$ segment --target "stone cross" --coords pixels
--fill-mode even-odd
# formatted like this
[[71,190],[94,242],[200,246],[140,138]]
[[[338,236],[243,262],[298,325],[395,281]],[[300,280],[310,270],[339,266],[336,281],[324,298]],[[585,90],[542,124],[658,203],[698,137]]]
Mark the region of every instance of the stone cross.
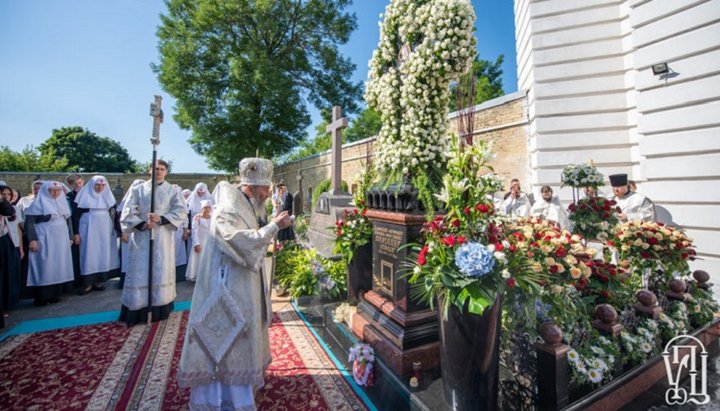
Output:
[[326,131],[331,133],[332,144],[331,159],[331,186],[330,195],[338,195],[342,193],[342,130],[348,126],[348,122],[347,118],[341,116],[341,106],[334,106],[332,112],[332,123],[327,126]]
[[158,95],[154,95],[154,101],[151,105],[150,110],[150,114],[153,118],[153,125],[151,141],[152,145],[158,145],[160,142],[159,133],[160,125],[163,121],[163,112],[161,108],[162,97]]

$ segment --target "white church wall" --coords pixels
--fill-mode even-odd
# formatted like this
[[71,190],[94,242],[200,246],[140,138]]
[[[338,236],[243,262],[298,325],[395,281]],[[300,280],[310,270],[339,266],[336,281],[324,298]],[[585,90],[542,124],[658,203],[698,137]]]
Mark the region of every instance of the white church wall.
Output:
[[[695,239],[700,258],[692,267],[708,269],[715,283],[720,282],[720,137],[720,0],[624,1],[596,0],[515,0],[518,78],[518,89],[528,91],[528,148],[529,180],[535,193],[544,183],[558,189],[561,168],[566,164],[593,161],[605,175],[624,172],[639,183],[639,190],[649,196]],[[666,61],[675,73],[665,80],[652,75],[651,65]],[[570,190],[559,190],[562,200],[571,200]]]
[[[704,1],[672,1],[632,2],[630,16],[633,33],[632,38],[635,48],[633,69],[636,78],[639,144],[643,182],[640,189],[650,195],[657,205],[667,210],[675,223],[682,225],[696,242],[699,257],[704,260],[693,263],[693,267],[705,269],[712,274],[714,283],[720,283],[720,186],[720,52],[720,0]],[[666,62],[673,73],[666,78],[653,75],[651,65]]]

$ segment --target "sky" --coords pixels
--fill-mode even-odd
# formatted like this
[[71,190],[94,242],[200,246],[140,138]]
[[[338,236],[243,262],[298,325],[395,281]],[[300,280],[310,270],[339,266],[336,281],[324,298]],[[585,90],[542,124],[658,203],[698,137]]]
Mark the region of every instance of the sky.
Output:
[[[157,156],[173,162],[173,172],[211,173],[203,157],[194,152],[187,141],[192,132],[179,128],[172,118],[174,101],[161,87],[150,65],[159,62],[156,33],[165,5],[162,0],[134,0],[112,1],[82,0],[0,0],[0,144],[18,152],[29,145],[36,147],[51,136],[53,129],[74,126],[81,126],[101,136],[109,137],[121,143],[135,161],[148,162],[152,154],[150,139],[152,128],[149,106],[155,93],[163,97],[164,122],[160,130],[161,140]],[[480,58],[493,61],[502,53],[505,57],[503,67],[503,88],[507,94],[517,90],[513,8],[513,0],[472,0],[477,15],[476,33]],[[355,0],[349,11],[356,13],[358,28],[340,49],[356,66],[353,81],[366,81],[368,62],[379,38],[378,18],[390,0]],[[313,123],[308,129],[312,135],[316,124],[320,121],[318,111],[310,106]]]

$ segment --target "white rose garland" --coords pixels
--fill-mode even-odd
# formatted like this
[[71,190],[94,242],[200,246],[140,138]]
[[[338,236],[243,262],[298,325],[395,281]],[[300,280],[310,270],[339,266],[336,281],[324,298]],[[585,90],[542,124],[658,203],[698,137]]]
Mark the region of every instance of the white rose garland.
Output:
[[[393,0],[386,8],[381,26],[380,41],[372,56],[365,96],[368,105],[380,113],[383,124],[378,136],[376,151],[378,168],[384,171],[387,180],[398,180],[405,174],[415,175],[425,173],[431,168],[442,168],[446,161],[447,143],[447,120],[450,82],[457,78],[471,67],[476,55],[476,42],[473,32],[475,13],[469,0]],[[403,45],[409,45],[412,49],[399,68],[397,62]]]

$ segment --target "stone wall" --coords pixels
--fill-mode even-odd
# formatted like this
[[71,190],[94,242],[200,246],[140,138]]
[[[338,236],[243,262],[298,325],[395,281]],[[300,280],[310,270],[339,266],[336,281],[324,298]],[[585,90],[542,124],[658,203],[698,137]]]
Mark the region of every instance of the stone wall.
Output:
[[[5,181],[9,186],[18,190],[23,196],[30,193],[32,181],[37,179],[54,180],[65,182],[65,177],[70,173],[48,173],[26,172],[0,172],[0,180]],[[179,174],[170,173],[167,177],[167,181],[173,184],[178,184],[184,188],[193,189],[196,183],[201,182],[205,182],[208,186],[211,192],[218,182],[229,178],[229,176],[222,174],[177,173]],[[107,178],[111,188],[115,189],[119,184],[124,193],[135,179],[150,179],[147,174],[96,173],[95,173],[79,173],[87,181],[90,177],[100,174]]]
[[[494,99],[474,107],[474,135],[478,138],[491,141],[497,155],[492,164],[496,172],[504,178],[507,186],[512,177],[518,177],[524,187],[528,187],[529,177],[527,146],[527,100],[524,92],[518,92]],[[325,152],[278,166],[275,171],[275,180],[283,179],[292,193],[303,192],[304,212],[308,210],[311,191],[322,181],[330,178],[331,155],[329,150]],[[342,177],[352,191],[356,186],[358,177],[365,164],[372,160],[375,138],[371,137],[366,139],[344,145],[342,153]],[[451,131],[457,132],[458,113],[450,113],[449,118]]]

